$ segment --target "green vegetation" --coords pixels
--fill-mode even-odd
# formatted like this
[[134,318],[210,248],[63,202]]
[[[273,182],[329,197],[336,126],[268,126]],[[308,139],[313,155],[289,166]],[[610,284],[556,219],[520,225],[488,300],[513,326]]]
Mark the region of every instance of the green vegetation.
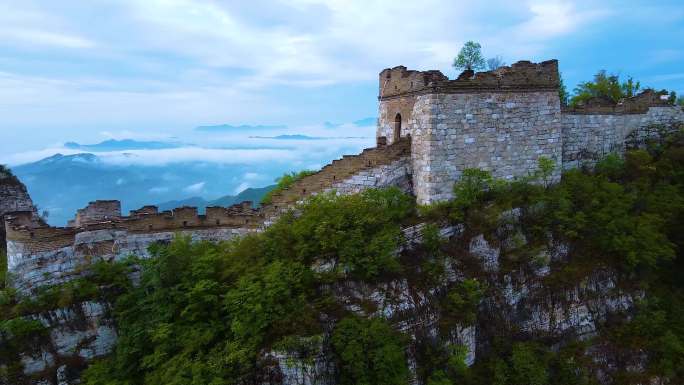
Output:
[[[260,353],[269,348],[300,352],[302,348],[298,341],[314,341],[323,331],[317,315],[323,313],[342,320],[333,333],[343,379],[393,384],[406,377],[403,343],[399,333],[393,331],[384,320],[346,319],[352,316],[329,296],[318,293],[318,285],[357,277],[371,282],[383,274],[393,274],[400,268],[393,254],[401,242],[400,226],[414,211],[412,199],[395,189],[366,191],[362,194],[338,197],[332,194],[316,195],[297,215],[287,214],[265,232],[221,244],[193,243],[182,237],[167,247],[153,247],[153,258],[139,262],[143,271],[140,284],[118,298],[116,314],[120,336],[116,353],[109,359],[91,367],[85,376],[87,384],[217,384],[248,383],[259,377],[265,363]],[[376,346],[366,351],[369,367],[362,368],[350,361],[352,353],[360,343]],[[309,267],[318,258],[337,262],[334,270],[317,273]],[[315,353],[315,349],[309,346],[304,350]],[[377,382],[382,377],[386,382]]]
[[502,57],[498,55],[485,60],[485,59],[481,52],[481,46],[479,43],[472,41],[467,41],[454,59],[452,66],[458,70],[477,70],[486,69],[490,71],[496,70],[501,67],[506,66],[506,64]]
[[635,96],[641,88],[641,83],[630,77],[624,82],[620,81],[619,75],[615,74],[609,74],[604,70],[600,70],[594,77],[593,81],[582,82],[574,90],[575,93],[570,100],[570,105],[574,106],[595,97],[606,99],[616,103],[625,98]]
[[[502,181],[481,170],[466,170],[454,188],[455,200],[417,209],[412,198],[395,189],[369,190],[357,195],[316,195],[264,231],[216,245],[180,237],[168,245],[151,247],[152,258],[112,264],[95,262],[92,275],[43,291],[35,300],[20,300],[10,290],[0,291],[0,335],[11,342],[2,345],[0,359],[10,365],[0,371],[0,378],[12,378],[19,371],[18,350],[39,341],[44,332],[38,324],[23,316],[51,308],[68,306],[93,297],[113,303],[119,338],[114,354],[88,367],[83,382],[90,385],[233,384],[262,383],[275,363],[268,353],[276,351],[310,364],[325,345],[340,384],[405,384],[410,375],[407,357],[415,359],[417,379],[427,384],[592,385],[604,365],[600,354],[617,354],[613,370],[601,372],[614,384],[648,383],[657,374],[666,384],[684,382],[684,163],[684,132],[667,139],[655,141],[645,149],[628,152],[624,158],[609,155],[592,170],[568,170],[559,183],[551,183],[555,165],[550,159],[540,158],[538,171],[520,180]],[[582,338],[530,332],[510,320],[504,303],[505,277],[538,280],[540,295],[562,301],[562,297],[554,295],[586,286],[596,273],[611,275],[618,291],[633,294],[641,301],[627,314],[616,313],[600,324],[596,334]],[[387,319],[369,295],[388,295],[387,302],[397,290],[430,305],[418,315],[395,314]],[[489,243],[500,248],[498,274],[484,271],[479,260],[468,252],[470,240],[481,233]],[[474,365],[467,367],[468,348],[453,342],[456,334],[476,324],[479,350]],[[397,254],[403,241],[402,226],[426,222],[422,244]],[[441,238],[439,229],[449,224],[462,225],[463,232],[450,239]],[[567,245],[567,256],[552,259],[544,254],[550,245]],[[130,285],[128,274],[140,270],[139,284]],[[435,315],[435,328],[417,324]],[[541,267],[549,267],[545,276],[534,273]],[[415,332],[415,340],[399,330]],[[642,371],[632,370],[638,361]]]
[[455,68],[461,70],[476,70],[485,68],[485,60],[481,52],[481,46],[479,43],[472,41],[467,41],[459,52],[452,65]]
[[558,90],[561,106],[567,106],[569,102],[569,98],[570,96],[568,92],[561,73],[560,75],[559,73],[559,85]]
[[301,179],[307,176],[312,175],[316,173],[316,171],[308,170],[302,170],[304,171],[287,173],[281,177],[276,180],[277,186],[265,194],[260,203],[262,205],[266,205],[272,203],[272,197],[276,194],[290,187],[296,182]]
[[[670,91],[669,94],[668,100],[669,104],[677,106],[684,106],[684,96],[678,96],[676,92],[674,91]],[[662,90],[661,93],[663,94],[667,94],[667,90]]]
[[0,177],[3,178],[8,177],[12,177],[13,175],[11,169],[4,165],[0,164]]
[[332,344],[340,364],[341,373],[340,384],[345,385],[405,385],[408,380],[408,369],[404,349],[407,342],[405,338],[391,327],[384,319],[364,319],[356,317],[349,317],[340,321],[335,330],[332,337]]

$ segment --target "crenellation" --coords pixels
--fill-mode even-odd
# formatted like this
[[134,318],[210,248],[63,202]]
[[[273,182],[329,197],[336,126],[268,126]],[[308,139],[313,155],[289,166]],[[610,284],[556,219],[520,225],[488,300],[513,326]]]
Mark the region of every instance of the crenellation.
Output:
[[116,220],[121,217],[121,205],[119,200],[98,200],[93,202],[89,202],[86,207],[77,211],[75,219],[69,223],[71,227],[81,227],[90,223],[104,222]]
[[155,214],[150,210],[145,210],[148,214],[140,214],[140,210],[134,210],[135,215],[128,217],[121,217],[108,221],[86,223],[80,227],[52,227],[30,221],[30,213],[18,213],[6,217],[7,230],[8,264],[12,285],[22,292],[29,293],[34,289],[46,285],[62,283],[81,275],[81,270],[89,264],[98,259],[114,259],[133,254],[143,258],[149,257],[148,247],[156,242],[168,243],[178,234],[191,236],[193,240],[207,240],[216,242],[259,230],[264,220],[260,211],[252,208],[250,202],[243,202],[229,207],[208,207],[206,215],[199,215],[196,208],[184,207]]
[[133,217],[137,217],[152,214],[157,214],[159,213],[158,208],[157,206],[151,205],[146,205],[139,209],[133,210],[131,210],[129,216]]
[[[623,152],[631,134],[640,143],[651,134],[645,128],[654,124],[673,126],[684,120],[681,108],[668,105],[661,93],[650,90],[617,103],[604,100],[592,100],[572,109],[562,109],[558,93],[559,79],[557,61],[551,60],[540,63],[523,61],[493,71],[483,72],[464,71],[457,79],[450,80],[443,76],[435,76],[433,71],[421,72],[408,70],[402,66],[380,72],[379,117],[377,131],[378,143],[395,142],[404,137],[411,137],[411,169],[413,190],[419,203],[430,203],[451,198],[453,184],[466,168],[478,168],[489,171],[497,178],[511,179],[528,175],[536,171],[540,157],[551,159],[557,166],[551,180],[558,180],[562,170],[589,160],[595,160],[611,152]],[[417,87],[415,80],[422,77],[431,79],[428,83]]]

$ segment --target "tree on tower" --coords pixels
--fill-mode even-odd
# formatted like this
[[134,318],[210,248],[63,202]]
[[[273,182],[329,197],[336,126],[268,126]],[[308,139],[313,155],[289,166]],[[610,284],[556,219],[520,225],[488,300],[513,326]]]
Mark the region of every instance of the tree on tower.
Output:
[[473,70],[485,68],[485,60],[481,52],[481,46],[479,43],[472,41],[467,41],[461,49],[458,55],[454,60],[453,65],[456,69],[465,70]]

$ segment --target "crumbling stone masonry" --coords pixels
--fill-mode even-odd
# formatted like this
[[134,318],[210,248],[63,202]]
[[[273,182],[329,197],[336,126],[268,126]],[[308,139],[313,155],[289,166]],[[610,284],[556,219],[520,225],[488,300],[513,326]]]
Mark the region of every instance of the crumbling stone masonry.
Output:
[[415,195],[419,203],[430,203],[451,198],[453,185],[467,168],[489,169],[495,177],[509,179],[526,175],[536,170],[540,156],[550,158],[559,166],[552,177],[559,178],[562,170],[591,163],[610,152],[623,152],[630,144],[642,142],[654,134],[654,124],[672,127],[684,121],[684,111],[663,101],[658,93],[648,91],[617,104],[599,100],[593,100],[572,110],[562,109],[558,95],[559,78],[557,61],[552,60],[541,63],[521,62],[489,72],[466,71],[452,81],[438,71],[411,71],[402,66],[383,70],[379,77],[379,115],[377,131],[377,147],[333,161],[318,172],[295,182],[291,187],[273,195],[272,203],[255,210],[247,202],[227,208],[208,207],[205,215],[198,215],[197,208],[185,207],[161,213],[153,206],[146,206],[122,217],[119,201],[95,201],[79,211],[68,228],[50,227],[39,221],[21,182],[0,183],[0,213],[6,220],[9,273],[14,286],[27,293],[43,285],[65,282],[83,271],[83,265],[93,258],[117,258],[130,254],[147,257],[147,247],[154,242],[167,242],[177,233],[187,234],[196,239],[219,241],[263,229],[284,212],[311,195],[332,191],[342,194],[356,193],[368,188],[395,186]]
[[195,207],[181,207],[171,211],[159,212],[156,206],[147,206],[131,211],[129,216],[121,216],[120,201],[91,201],[86,208],[79,210],[68,227],[52,227],[35,220],[35,215],[28,206],[12,206],[14,212],[6,214],[9,283],[25,295],[43,286],[60,284],[87,273],[89,264],[100,259],[115,260],[132,254],[144,258],[149,257],[148,247],[155,243],[168,243],[178,234],[189,236],[194,240],[204,240],[216,242],[258,231],[267,226],[283,211],[287,210],[308,196],[324,192],[335,191],[339,194],[357,193],[367,188],[397,186],[411,194],[410,162],[409,157],[410,141],[405,139],[391,145],[363,150],[362,154],[345,156],[341,159],[334,161],[317,173],[297,182],[288,189],[273,195],[273,203],[258,209],[252,208],[251,202],[244,202],[228,207],[207,207],[205,215],[200,215]]
[[453,183],[459,179],[464,168],[477,168],[491,171],[495,177],[510,179],[528,174],[536,169],[539,157],[551,158],[558,166],[552,178],[558,179],[562,170],[593,161],[610,152],[623,152],[631,136],[641,141],[652,133],[647,127],[657,124],[671,125],[684,121],[684,114],[681,107],[668,105],[654,91],[648,91],[617,104],[594,101],[577,109],[562,111],[558,94],[559,78],[557,60],[552,60],[536,64],[524,61],[492,71],[477,73],[465,70],[456,80],[450,80],[438,71],[413,71],[401,66],[383,70],[379,77],[379,118],[377,130],[377,143],[393,143],[407,136],[411,137],[411,164],[413,190],[419,203],[429,203],[451,198]]
[[684,111],[679,107],[671,106],[659,98],[659,94],[648,90],[617,105],[605,101],[595,100],[588,104],[574,109],[566,109],[562,113],[563,147],[563,156],[562,163],[563,169],[573,168],[586,164],[592,164],[610,153],[622,153],[630,146],[635,146],[641,144],[648,138],[658,134],[657,129],[671,129],[684,122]]

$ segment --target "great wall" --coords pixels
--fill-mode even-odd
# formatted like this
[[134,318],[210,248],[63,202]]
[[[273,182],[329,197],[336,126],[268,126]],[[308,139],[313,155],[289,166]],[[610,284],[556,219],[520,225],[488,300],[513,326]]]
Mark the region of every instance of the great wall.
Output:
[[196,208],[185,207],[159,213],[155,206],[147,206],[122,217],[119,201],[97,201],[80,210],[67,227],[49,227],[39,219],[21,183],[7,183],[2,192],[2,211],[6,241],[9,282],[21,292],[28,293],[40,287],[64,282],[83,273],[88,264],[98,259],[118,259],[132,254],[148,257],[148,246],[156,242],[168,242],[178,233],[188,235],[197,240],[220,241],[263,229],[282,213],[309,196],[328,191],[345,194],[358,192],[366,188],[396,186],[415,196],[419,203],[424,204],[451,198],[452,186],[466,167],[490,170],[494,176],[509,179],[525,175],[535,170],[540,156],[550,158],[558,165],[552,177],[559,178],[562,170],[593,162],[611,152],[621,153],[631,141],[641,141],[650,135],[654,125],[671,127],[684,121],[684,111],[663,101],[658,93],[649,90],[617,104],[599,100],[572,109],[562,108],[558,94],[559,78],[557,60],[538,63],[523,61],[493,71],[476,73],[466,71],[453,81],[438,71],[411,71],[402,66],[383,70],[379,76],[379,117],[377,127],[377,146],[356,155],[347,155],[274,195],[271,204],[254,209],[249,202],[229,207],[208,207],[205,215],[199,215]]
[[[120,201],[95,201],[78,211],[66,227],[50,227],[42,221],[23,184],[15,177],[0,173],[0,244],[7,249],[7,283],[26,296],[45,286],[63,283],[88,273],[88,265],[98,260],[116,260],[131,255],[148,258],[150,244],[170,242],[178,233],[196,240],[220,241],[262,230],[307,197],[329,191],[348,195],[369,188],[395,186],[415,196],[418,203],[430,203],[451,198],[453,184],[467,167],[489,170],[496,177],[511,179],[535,171],[540,156],[552,159],[557,166],[553,178],[559,178],[563,170],[591,164],[611,152],[621,153],[664,129],[671,129],[684,122],[684,110],[661,99],[660,94],[649,90],[616,104],[605,100],[593,100],[572,109],[561,106],[558,94],[559,77],[556,60],[536,64],[524,61],[494,71],[479,73],[467,71],[452,81],[438,71],[410,71],[401,66],[383,70],[379,77],[379,117],[377,127],[377,146],[337,160],[272,196],[271,203],[255,209],[249,201],[229,207],[208,207],[201,216],[196,208],[186,207],[160,212],[153,206],[146,206],[122,216]],[[79,383],[79,372],[94,358],[107,356],[116,344],[117,334],[110,303],[87,301],[29,316],[49,328],[48,337],[39,348],[20,353],[23,374],[40,379],[40,384]],[[574,329],[590,334],[600,319],[612,311],[632,307],[632,298],[611,292],[612,277],[593,277],[589,284],[561,296],[580,298],[580,293],[589,300],[575,302],[562,317],[555,301],[533,303],[533,311],[518,302],[531,287],[524,286],[503,297],[511,304],[510,316],[530,310],[535,316],[520,327],[561,334]],[[486,270],[495,273],[500,250],[479,234],[469,242],[469,251],[482,260]],[[292,366],[292,356],[274,355],[286,385],[303,383],[304,369]],[[401,282],[389,288],[401,294],[401,300],[393,300],[384,311],[409,313],[427,304],[414,303]],[[478,343],[476,327],[458,328],[454,342],[468,346],[468,364],[474,361]],[[315,364],[316,380],[309,383],[330,384],[325,359]],[[405,229],[406,238],[419,237],[420,225]],[[351,291],[360,295],[369,289],[348,281]],[[401,327],[426,330],[432,321]],[[548,253],[564,254],[562,247]],[[371,298],[383,298],[374,291]]]

